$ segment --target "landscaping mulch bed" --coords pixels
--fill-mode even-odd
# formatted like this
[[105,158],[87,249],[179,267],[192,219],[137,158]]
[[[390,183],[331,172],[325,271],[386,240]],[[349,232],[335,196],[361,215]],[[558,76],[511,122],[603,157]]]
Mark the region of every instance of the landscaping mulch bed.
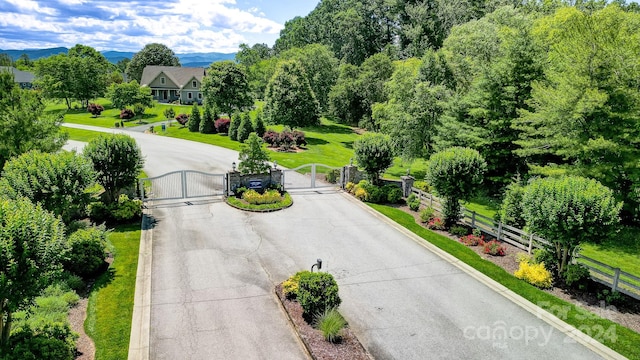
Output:
[[348,326],[342,330],[342,336],[340,343],[332,343],[325,340],[321,332],[315,329],[304,320],[302,315],[303,311],[302,308],[298,302],[287,299],[282,290],[282,286],[280,284],[276,286],[275,291],[278,297],[300,337],[313,358],[317,360],[369,360],[373,359],[367,352],[356,337],[351,331]]

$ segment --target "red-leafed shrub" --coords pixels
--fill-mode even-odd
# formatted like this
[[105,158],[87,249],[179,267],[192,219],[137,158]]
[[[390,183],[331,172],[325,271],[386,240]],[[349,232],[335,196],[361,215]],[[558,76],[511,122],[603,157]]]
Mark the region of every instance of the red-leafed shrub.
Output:
[[428,229],[437,230],[444,230],[445,228],[443,220],[440,218],[436,217],[432,219],[427,223],[427,227]]
[[484,252],[485,254],[489,254],[495,256],[504,256],[505,254],[505,249],[499,241],[495,240],[492,240],[484,244]]
[[485,245],[484,238],[483,236],[479,236],[471,234],[468,235],[460,237],[459,241],[467,246],[481,246]]
[[220,133],[228,133],[230,125],[230,119],[228,118],[218,118],[215,122],[214,126],[215,126],[217,132]]
[[304,132],[298,130],[294,130],[291,132],[291,136],[296,146],[306,146],[307,144],[306,139],[305,141],[305,136]]
[[135,112],[131,109],[125,109],[127,108],[123,109],[122,108],[120,115],[120,119],[131,119],[135,116]]
[[187,123],[189,119],[189,115],[182,113],[184,114],[180,114],[175,117],[176,121],[182,125],[183,126],[185,126]]
[[278,135],[279,135],[276,131],[269,129],[264,134],[262,138],[265,143],[269,146],[274,147],[278,146]]
[[100,115],[104,110],[104,108],[102,105],[93,103],[90,103],[87,108],[87,111],[96,117]]

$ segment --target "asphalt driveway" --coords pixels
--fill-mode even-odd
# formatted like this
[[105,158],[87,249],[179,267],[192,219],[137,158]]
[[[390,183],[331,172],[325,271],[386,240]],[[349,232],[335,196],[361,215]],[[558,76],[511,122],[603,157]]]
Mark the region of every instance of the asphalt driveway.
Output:
[[[136,328],[142,333],[148,331],[149,358],[154,359],[301,359],[307,357],[273,296],[273,287],[297,271],[309,268],[318,257],[323,259],[323,270],[334,274],[340,286],[341,311],[367,349],[378,359],[472,359],[536,358],[587,359],[616,356],[601,348],[576,343],[560,321],[554,327],[530,304],[448,256],[439,253],[345,194],[334,191],[297,191],[293,193],[294,205],[283,211],[260,214],[243,212],[229,207],[218,199],[154,204],[149,211],[153,224],[143,237],[149,235],[148,262],[148,301],[150,312],[147,322]],[[233,159],[234,152],[205,145],[144,134],[135,134],[147,158],[147,173],[155,175],[180,169],[225,169]]]

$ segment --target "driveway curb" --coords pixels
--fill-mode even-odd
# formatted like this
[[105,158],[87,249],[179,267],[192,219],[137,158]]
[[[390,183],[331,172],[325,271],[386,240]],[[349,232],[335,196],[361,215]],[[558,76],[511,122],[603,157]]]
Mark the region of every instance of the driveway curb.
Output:
[[151,296],[152,243],[152,236],[153,231],[150,226],[151,219],[149,217],[151,210],[148,209],[143,216],[142,225],[142,232],[140,241],[138,263],[134,300],[134,304],[128,356],[128,360],[148,360],[150,351],[150,318]]
[[596,354],[606,359],[627,359],[625,357],[555,316],[482,273],[448,253],[376,211],[362,202],[343,192],[342,196],[355,203],[379,219],[385,222],[417,243],[458,268],[478,281],[503,296],[530,313],[549,324],[574,341],[581,344]]

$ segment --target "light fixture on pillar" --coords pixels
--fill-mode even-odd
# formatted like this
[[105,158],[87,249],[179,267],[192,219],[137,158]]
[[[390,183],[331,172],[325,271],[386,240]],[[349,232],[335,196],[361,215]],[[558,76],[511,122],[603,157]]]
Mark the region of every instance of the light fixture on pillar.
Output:
[[236,162],[232,162],[232,171],[234,171],[235,173],[236,169]]
[[276,169],[277,169],[277,161],[274,161],[273,164],[273,168]]

